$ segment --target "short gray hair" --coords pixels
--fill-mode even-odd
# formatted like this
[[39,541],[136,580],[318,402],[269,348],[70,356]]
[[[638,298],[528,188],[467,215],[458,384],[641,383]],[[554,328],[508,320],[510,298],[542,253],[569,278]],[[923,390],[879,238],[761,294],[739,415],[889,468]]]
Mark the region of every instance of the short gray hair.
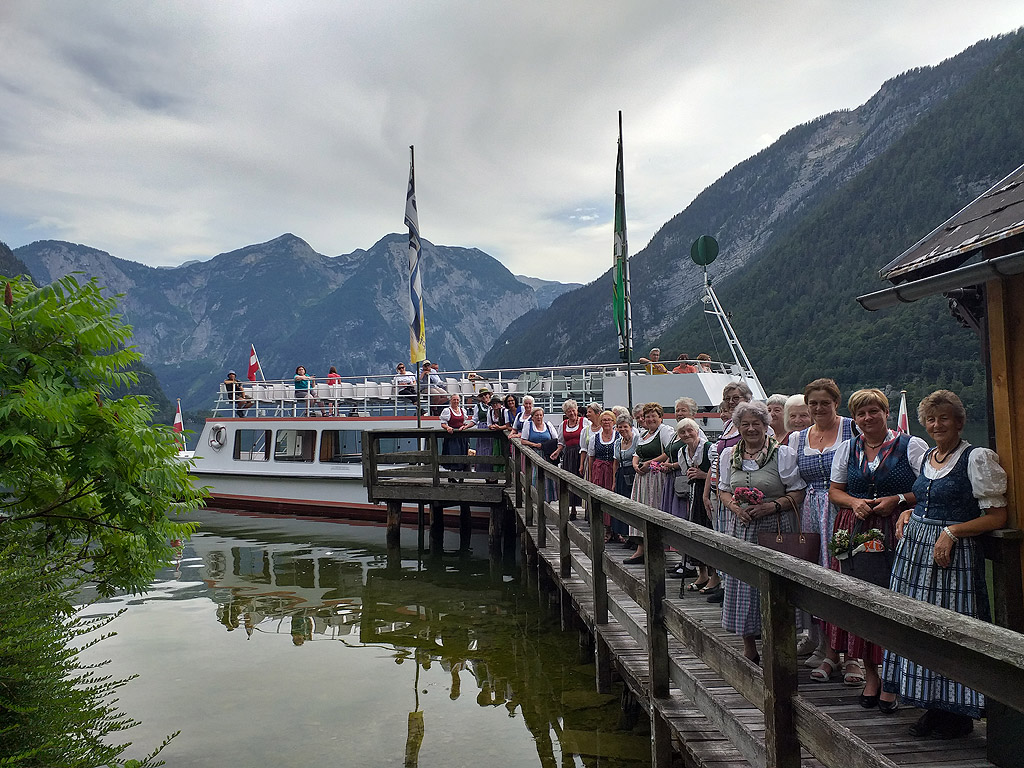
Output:
[[678,435],[682,429],[687,428],[692,428],[699,432],[700,428],[695,421],[691,418],[684,418],[677,423],[676,428],[676,434]]
[[790,396],[785,402],[783,410],[783,422],[785,430],[792,430],[791,417],[792,409],[796,407],[802,407],[806,405],[803,394],[798,393]]
[[770,416],[766,405],[759,401],[752,401],[750,402],[742,402],[735,407],[732,413],[732,420],[735,425],[746,415],[754,415],[767,427],[770,423]]
[[577,402],[573,399],[568,399],[563,402],[562,407],[563,414],[568,413],[569,408],[576,408],[578,411],[578,406]]
[[624,424],[632,427],[633,421],[631,417],[627,415],[619,415],[616,419],[616,427]]
[[789,398],[783,394],[772,394],[766,401],[766,406],[778,405],[784,408]]
[[685,396],[677,399],[674,404],[674,409],[677,409],[681,405],[687,405],[692,414],[696,414],[698,411],[698,406],[696,401],[694,398]]
[[746,402],[750,402],[753,398],[753,393],[749,386],[743,381],[738,381],[727,384],[723,389],[723,400],[726,399],[727,393],[734,390],[742,396]]

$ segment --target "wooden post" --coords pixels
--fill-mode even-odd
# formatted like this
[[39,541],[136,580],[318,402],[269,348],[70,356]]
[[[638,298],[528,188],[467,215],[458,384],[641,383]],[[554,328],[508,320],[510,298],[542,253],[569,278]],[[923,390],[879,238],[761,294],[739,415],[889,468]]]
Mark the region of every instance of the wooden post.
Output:
[[439,487],[441,482],[440,473],[440,467],[437,436],[431,433],[426,439],[429,447],[429,451],[432,474],[432,487]]
[[431,509],[430,551],[432,555],[439,556],[443,553],[444,533],[444,507],[442,503],[438,502],[431,502]]
[[523,492],[525,526],[532,527],[534,518],[533,501],[533,497],[535,494],[535,489],[532,478],[533,467],[531,459],[523,453],[524,467],[524,476],[521,483]]
[[426,522],[425,503],[421,501],[417,504],[418,552],[423,552],[425,548],[425,534]]
[[601,637],[600,632],[595,629],[595,656],[596,688],[598,693],[606,694],[611,692],[612,680],[613,654],[606,641]]
[[544,548],[547,546],[546,537],[546,474],[544,466],[538,462],[535,492],[537,502],[536,506],[537,512],[537,526],[536,543],[538,548]]
[[793,701],[798,685],[794,608],[787,599],[784,580],[777,575],[762,571],[760,583],[765,693],[764,710],[766,727],[765,738],[768,765],[778,768],[797,768],[801,765],[800,746],[795,727]]
[[597,499],[589,498],[587,507],[590,512],[591,550],[591,562],[593,578],[594,619],[596,624],[608,624],[608,601],[607,578],[604,566],[603,510],[602,505]]
[[570,500],[569,495],[568,483],[564,478],[559,478],[558,483],[559,534],[559,570],[561,578],[569,578],[571,574],[570,544],[568,531],[569,525]]
[[386,539],[386,545],[388,549],[400,547],[400,537],[401,513],[402,501],[390,500],[387,503]]
[[[656,524],[645,522],[643,531],[645,547],[645,575],[649,606],[647,614],[648,660],[650,675],[650,693],[652,700],[670,697],[670,662],[668,648],[668,634],[664,618],[664,601],[666,594],[666,572],[664,546],[661,527]],[[650,707],[652,722],[652,765],[656,768],[670,768],[672,761],[671,732],[669,725],[660,714],[652,701]],[[592,513],[592,519],[599,516]]]
[[513,450],[511,439],[509,443],[510,464],[512,464],[512,468],[515,486],[515,505],[517,509],[523,507],[523,475],[520,469],[521,455],[518,449]]
[[468,552],[471,548],[472,525],[470,504],[466,503],[461,503],[459,508],[460,510],[460,551],[464,552]]
[[512,487],[513,481],[512,456],[511,442],[507,437],[506,433],[502,432],[500,437],[502,454],[505,458],[505,473],[504,482],[506,489]]
[[492,557],[500,553],[502,549],[503,523],[504,525],[503,517],[504,507],[502,503],[491,505],[490,510],[488,526],[488,552]]

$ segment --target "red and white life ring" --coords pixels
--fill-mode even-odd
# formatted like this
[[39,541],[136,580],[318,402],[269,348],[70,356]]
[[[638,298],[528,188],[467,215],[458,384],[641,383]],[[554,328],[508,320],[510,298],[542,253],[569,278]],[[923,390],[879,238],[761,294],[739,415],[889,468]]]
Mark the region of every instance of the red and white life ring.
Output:
[[225,425],[214,425],[211,429],[209,440],[209,444],[213,449],[218,451],[222,449],[226,443],[227,439],[227,431]]

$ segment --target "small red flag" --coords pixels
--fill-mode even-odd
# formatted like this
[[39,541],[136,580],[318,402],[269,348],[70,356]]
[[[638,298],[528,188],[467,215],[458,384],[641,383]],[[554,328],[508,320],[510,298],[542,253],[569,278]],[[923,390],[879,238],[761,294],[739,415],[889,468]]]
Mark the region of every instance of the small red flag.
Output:
[[897,420],[897,433],[909,434],[909,423],[906,396],[906,391],[902,391]]
[[247,377],[249,381],[256,381],[256,377],[258,372],[262,374],[261,368],[254,345],[251,345],[250,357]]
[[180,404],[180,399],[177,404],[177,409],[176,414],[173,421],[172,430],[177,433],[183,433],[183,422]]

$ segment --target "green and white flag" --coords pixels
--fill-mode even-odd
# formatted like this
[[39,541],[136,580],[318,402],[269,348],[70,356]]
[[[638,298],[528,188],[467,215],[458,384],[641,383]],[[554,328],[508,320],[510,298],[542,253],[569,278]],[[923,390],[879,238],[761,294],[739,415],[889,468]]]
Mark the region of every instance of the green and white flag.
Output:
[[629,275],[624,192],[622,127],[620,111],[619,116],[619,133],[616,172],[614,211],[614,237],[613,256],[614,274],[613,297],[613,309],[618,336],[620,357],[623,362],[631,360],[632,335],[631,310],[629,294]]

